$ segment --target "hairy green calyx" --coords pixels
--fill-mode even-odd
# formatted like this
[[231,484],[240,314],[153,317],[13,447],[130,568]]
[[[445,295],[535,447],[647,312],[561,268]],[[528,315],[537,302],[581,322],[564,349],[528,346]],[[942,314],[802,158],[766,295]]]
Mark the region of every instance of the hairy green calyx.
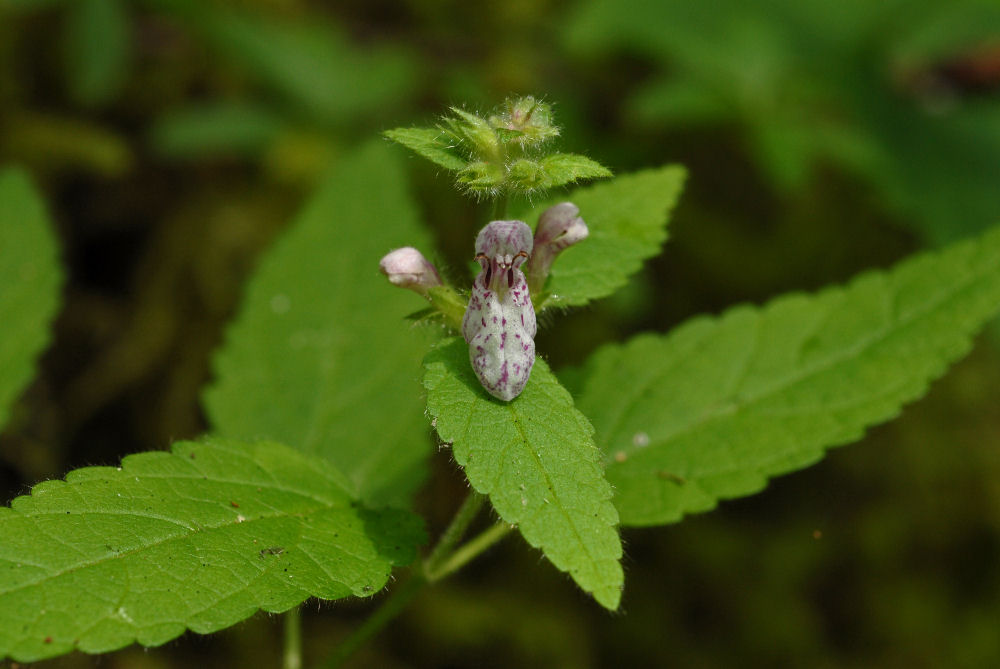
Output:
[[586,179],[611,176],[611,170],[582,155],[555,152],[549,149],[549,143],[561,133],[554,123],[551,106],[530,96],[509,99],[497,110],[485,118],[454,106],[436,127],[398,128],[384,132],[386,137],[405,146],[418,154],[455,173],[455,183],[463,191],[477,197],[497,198],[518,194],[535,195],[548,189]]

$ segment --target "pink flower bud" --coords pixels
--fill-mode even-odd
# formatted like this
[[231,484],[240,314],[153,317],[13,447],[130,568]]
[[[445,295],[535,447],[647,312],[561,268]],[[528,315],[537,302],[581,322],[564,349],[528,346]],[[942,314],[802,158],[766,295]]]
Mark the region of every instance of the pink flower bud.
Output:
[[423,295],[432,287],[443,285],[441,279],[435,267],[416,249],[412,247],[403,247],[390,252],[380,260],[380,269],[393,285],[413,290]]
[[527,383],[534,362],[535,348],[533,339],[538,327],[526,279],[520,268],[532,252],[531,229],[522,221],[493,221],[483,228],[476,240],[476,259],[483,269],[474,281],[470,301],[463,320],[462,331],[469,348],[472,367],[484,388],[499,400],[510,401],[521,393]]
[[534,239],[534,252],[527,265],[528,280],[532,291],[541,291],[548,275],[553,261],[561,251],[583,240],[589,235],[589,231],[583,219],[579,217],[579,209],[572,202],[564,202],[548,208],[540,216]]

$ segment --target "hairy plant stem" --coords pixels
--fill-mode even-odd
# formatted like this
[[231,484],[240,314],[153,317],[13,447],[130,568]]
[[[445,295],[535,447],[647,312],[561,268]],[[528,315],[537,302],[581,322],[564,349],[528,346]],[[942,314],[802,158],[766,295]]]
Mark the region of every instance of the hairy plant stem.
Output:
[[423,571],[425,575],[435,570],[437,566],[463,537],[468,527],[475,518],[485,501],[485,497],[475,491],[471,491],[441,536],[436,545],[423,563]]
[[410,602],[423,588],[428,583],[420,572],[414,574],[391,594],[374,612],[365,622],[338,645],[334,652],[323,665],[323,669],[335,669],[340,667],[366,642],[403,611]]
[[461,331],[462,323],[469,298],[460,294],[450,286],[443,285],[430,288],[427,293],[427,297],[431,304],[442,316],[446,325],[456,331]]
[[296,606],[284,614],[284,647],[282,669],[302,669],[302,641],[300,607]]
[[513,527],[502,522],[494,525],[467,542],[453,552],[432,571],[424,574],[429,583],[433,583],[453,573],[505,536]]
[[485,551],[509,532],[512,527],[504,523],[498,523],[457,548],[455,548],[482,507],[486,498],[473,490],[461,506],[429,555],[414,571],[409,579],[391,593],[365,622],[342,642],[322,666],[323,669],[335,669],[342,666],[360,647],[400,614],[423,588],[448,576]]

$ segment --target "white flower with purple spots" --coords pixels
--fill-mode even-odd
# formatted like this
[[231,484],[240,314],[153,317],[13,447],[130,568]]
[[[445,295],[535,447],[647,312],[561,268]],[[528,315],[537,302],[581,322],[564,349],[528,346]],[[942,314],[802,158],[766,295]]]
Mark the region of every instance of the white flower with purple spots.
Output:
[[523,221],[493,221],[483,228],[476,240],[476,259],[483,269],[474,280],[471,297],[462,324],[462,333],[469,346],[472,367],[483,386],[490,394],[504,401],[510,401],[520,394],[528,381],[535,357],[534,337],[537,330],[536,318],[525,276],[520,268],[530,256],[533,246],[531,229]]

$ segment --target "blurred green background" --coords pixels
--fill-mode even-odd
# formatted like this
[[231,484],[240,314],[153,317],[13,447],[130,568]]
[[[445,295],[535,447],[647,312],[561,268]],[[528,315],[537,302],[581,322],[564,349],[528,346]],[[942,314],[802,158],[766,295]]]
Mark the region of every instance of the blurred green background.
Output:
[[[511,94],[538,94],[554,104],[566,150],[586,153],[620,172],[677,161],[692,173],[664,253],[618,296],[554,320],[539,337],[539,348],[555,367],[580,362],[595,345],[643,330],[665,331],[692,315],[793,290],[810,290],[1000,223],[1000,3],[995,0],[536,1],[372,0],[0,0],[0,161],[28,167],[47,195],[70,274],[53,344],[0,441],[0,483],[5,501],[74,466],[114,463],[122,454],[157,448],[206,430],[198,393],[209,378],[209,360],[259,254],[307,197],[312,184],[350,147],[396,125],[429,124],[449,103],[484,112]],[[766,492],[665,528],[625,532],[627,587],[620,616],[604,613],[519,539],[510,539],[455,578],[427,592],[354,661],[356,667],[643,667],[647,666],[1000,667],[1000,338],[994,332],[902,417],[806,471],[774,481]],[[38,666],[128,668],[278,666],[280,621],[259,616],[213,637],[186,636],[153,653],[131,648],[100,660],[78,654]],[[459,197],[438,169],[415,158],[409,161],[416,195],[447,266],[465,268],[473,231],[485,222],[486,206]],[[368,602],[313,604],[305,614],[307,666],[319,660],[372,609]],[[442,529],[464,493],[462,476],[442,451],[419,505],[433,533]]]

